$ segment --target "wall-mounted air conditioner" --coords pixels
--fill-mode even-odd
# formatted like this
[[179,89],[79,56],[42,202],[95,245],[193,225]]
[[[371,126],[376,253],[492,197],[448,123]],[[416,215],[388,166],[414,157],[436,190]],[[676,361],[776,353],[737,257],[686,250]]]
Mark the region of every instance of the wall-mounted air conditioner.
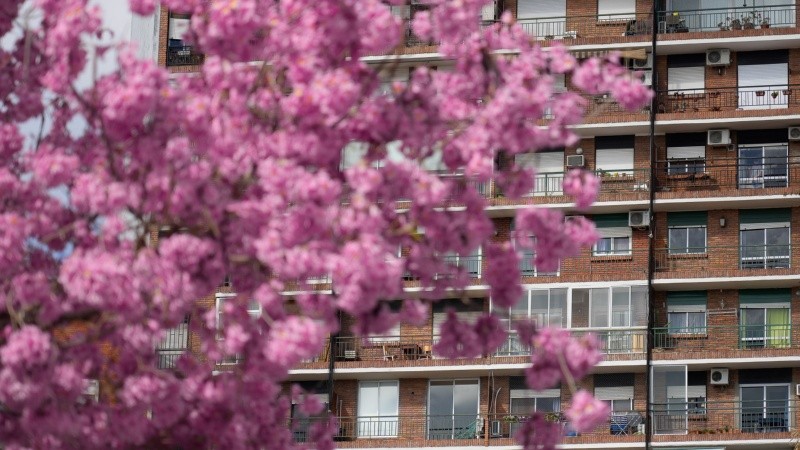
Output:
[[788,130],[788,139],[791,140],[800,140],[800,127],[789,127]]
[[648,227],[650,224],[650,212],[646,210],[639,211],[629,211],[629,218],[628,222],[630,227],[639,228]]
[[571,168],[584,167],[585,164],[584,155],[567,155],[566,158],[566,167]]
[[710,49],[706,51],[706,66],[726,66],[730,65],[730,49]]
[[725,368],[715,368],[710,370],[710,384],[715,385],[729,385],[729,369]]
[[708,130],[707,135],[707,141],[708,145],[713,146],[722,146],[731,144],[730,134],[730,130],[726,129],[714,129],[712,130]]
[[633,59],[633,68],[639,70],[652,69],[653,65],[653,57],[652,53],[647,53],[647,57],[644,59]]

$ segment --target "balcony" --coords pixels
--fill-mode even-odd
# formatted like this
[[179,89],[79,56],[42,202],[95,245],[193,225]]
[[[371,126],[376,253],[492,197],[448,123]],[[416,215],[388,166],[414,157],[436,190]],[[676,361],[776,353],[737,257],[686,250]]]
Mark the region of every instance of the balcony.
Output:
[[791,324],[764,324],[762,325],[736,325],[695,327],[659,327],[653,329],[654,349],[654,359],[680,359],[697,357],[697,352],[705,351],[712,352],[707,355],[717,358],[729,358],[791,356],[796,354],[800,344]]
[[[425,446],[500,446],[505,447],[516,445],[512,435],[528,420],[528,416],[505,414],[494,414],[486,415],[478,414],[428,415],[413,415],[385,416],[378,417],[358,416],[338,416],[339,430],[335,438],[338,448],[355,448],[364,446],[364,440],[368,438],[370,447],[401,447],[412,446],[421,439],[425,440]],[[546,419],[560,425],[564,430],[564,443],[591,443],[606,442],[610,443],[639,442],[644,440],[644,431],[642,426],[644,414],[638,411],[628,411],[611,413],[606,423],[599,426],[591,432],[579,434],[571,430],[563,415],[557,412],[545,414]],[[294,419],[291,425],[296,442],[307,442],[310,419]]]
[[656,93],[658,120],[672,120],[683,119],[690,115],[694,119],[697,113],[706,113],[703,118],[731,118],[764,117],[797,113],[800,108],[800,85],[714,87],[701,90],[661,90]]
[[785,397],[781,398],[752,401],[707,401],[700,403],[684,403],[652,404],[652,411],[654,442],[672,442],[678,440],[693,440],[786,439],[791,438],[791,432],[797,429],[796,418],[796,402]]
[[[632,169],[613,171],[598,170],[593,172],[601,181],[598,201],[604,201],[640,199],[644,200],[648,198],[650,175],[650,169]],[[536,203],[568,203],[572,200],[564,194],[562,186],[565,172],[550,172],[546,173],[536,173],[533,189],[527,196],[536,198]]]
[[[590,333],[595,335],[601,344],[601,350],[605,361],[622,361],[644,359],[647,349],[647,339],[649,332],[645,329],[570,329],[573,336],[577,338]],[[496,351],[494,358],[521,357],[527,359],[531,353],[531,348],[519,341],[519,337],[515,334],[510,334],[505,343]]]
[[528,34],[545,43],[560,40],[566,45],[605,44],[621,42],[649,42],[651,38],[652,14],[636,14],[632,13],[606,16],[590,15],[571,15],[567,17],[534,18],[530,19],[524,18],[518,19],[518,23]]
[[165,337],[160,341],[156,347],[156,364],[158,369],[175,369],[179,358],[189,349],[189,334],[188,323],[184,322],[174,328],[168,330]]
[[166,63],[167,67],[186,66],[193,66],[202,64],[204,60],[204,55],[191,46],[185,45],[181,45],[179,46],[171,46],[167,48],[166,57]]
[[739,159],[735,158],[709,160],[686,160],[657,161],[655,165],[656,177],[656,190],[659,199],[694,196],[701,192],[703,196],[739,196],[762,195],[782,195],[795,193],[800,183],[799,163],[784,156],[780,158]]
[[714,278],[719,277],[768,276],[792,275],[797,273],[796,265],[792,265],[792,249],[789,243],[779,245],[751,245],[707,247],[703,249],[697,249],[695,253],[678,253],[668,248],[655,249],[654,255],[655,271],[655,278],[659,279],[680,278]]
[[[794,28],[796,20],[795,6],[791,4],[775,6],[740,7],[713,9],[674,11],[661,12],[658,16],[658,31],[660,39],[696,39],[695,33],[715,33],[714,37],[737,37],[764,33],[754,31],[770,29],[772,34],[787,32],[787,28]],[[712,36],[701,36],[707,38]]]

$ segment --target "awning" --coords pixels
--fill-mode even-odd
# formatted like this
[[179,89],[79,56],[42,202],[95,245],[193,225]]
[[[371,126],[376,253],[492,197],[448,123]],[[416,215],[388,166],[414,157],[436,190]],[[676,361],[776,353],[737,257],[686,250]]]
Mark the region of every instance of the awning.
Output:
[[618,51],[621,58],[625,59],[646,60],[647,58],[647,51],[643,47],[638,49],[629,49],[617,50],[601,49],[579,50],[569,52],[578,59],[585,59],[593,57],[604,57],[614,51]]

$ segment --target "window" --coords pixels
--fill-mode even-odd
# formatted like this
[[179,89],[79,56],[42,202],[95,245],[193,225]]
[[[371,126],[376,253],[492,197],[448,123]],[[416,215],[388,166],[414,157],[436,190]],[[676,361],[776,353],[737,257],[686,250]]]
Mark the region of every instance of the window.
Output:
[[634,136],[606,136],[606,137],[595,137],[596,157],[595,169],[600,176],[618,176],[623,175],[632,176],[634,164]]
[[472,278],[480,278],[481,274],[481,267],[482,263],[481,248],[479,247],[470,254],[466,256],[450,253],[444,256],[444,260],[448,263],[454,266],[462,269]]
[[[560,413],[561,409],[560,394],[561,388],[557,385],[550,389],[536,391],[528,388],[526,382],[525,377],[519,376],[509,377],[510,395],[510,401],[509,414],[512,416],[520,416],[527,417],[533,412],[537,412],[547,414],[550,416],[559,416],[552,413]],[[517,430],[522,424],[515,421],[510,422],[510,435],[513,436]]]
[[628,224],[628,219],[627,214],[612,214],[597,216],[593,217],[597,230],[601,237],[595,244],[593,248],[593,256],[599,256],[622,255],[631,255],[632,251],[632,231]]
[[788,187],[788,144],[757,145],[739,146],[738,183],[738,188],[761,188]]
[[[522,249],[518,252],[522,254],[520,256],[519,267],[521,276],[526,277],[551,276],[559,276],[559,270],[549,272],[541,271],[536,267],[535,260],[536,254],[534,250],[526,249]],[[511,240],[512,244],[516,245],[515,224],[512,220],[510,229],[512,238]],[[535,245],[535,237],[531,237],[534,241]]]
[[454,309],[459,320],[470,323],[474,323],[480,316],[483,312],[483,299],[470,299],[465,302],[460,299],[449,299],[443,300],[433,304],[432,308],[433,314],[433,323],[432,332],[434,337],[439,337],[442,324],[446,321],[449,309]]
[[668,213],[668,246],[670,254],[679,254],[706,253],[707,220],[707,212],[701,211],[699,212],[684,212]]
[[790,210],[779,209],[781,210],[740,210],[740,268],[787,268],[791,266],[790,222],[791,214]]
[[667,153],[667,172],[669,175],[690,174],[702,174],[705,170],[705,165],[706,133],[677,133],[666,135]]
[[[554,94],[558,94],[563,93],[567,91],[565,78],[565,74],[554,74],[553,77],[553,88]],[[554,117],[552,109],[549,105],[545,110],[543,114],[543,118],[548,119],[553,119]]]
[[738,71],[738,105],[740,109],[776,109],[788,107],[788,54],[786,50],[771,51],[743,52],[737,53]]
[[564,159],[564,152],[562,148],[561,150],[543,151],[531,153],[519,154],[515,156],[515,163],[522,168],[532,169],[535,171],[534,186],[532,195],[537,196],[544,196],[563,195]]
[[560,38],[565,35],[566,17],[566,0],[519,0],[517,4],[517,17],[518,21],[524,30],[530,35],[540,39],[546,39]]
[[514,328],[514,323],[519,320],[532,319],[540,326],[567,327],[567,296],[568,290],[564,287],[554,289],[537,289],[525,291],[517,303],[507,310],[498,311],[498,316],[504,328],[508,333],[507,341],[497,352],[497,356],[517,356],[529,354],[530,348],[519,341]]
[[635,19],[635,0],[598,0],[598,21],[615,20],[624,20]]
[[598,374],[594,375],[594,394],[596,398],[609,404],[612,412],[629,412],[633,410],[634,387],[634,374],[630,373],[622,373],[618,374]]
[[[216,311],[217,339],[224,339],[224,305],[230,300],[236,298],[236,294],[231,293],[227,294],[216,294]],[[252,319],[258,319],[261,315],[261,306],[256,300],[249,300],[247,304],[247,311]],[[223,359],[218,363],[223,364],[237,364],[241,359],[241,355],[237,354],[225,355]]]
[[741,426],[743,432],[756,432],[760,433],[771,432],[789,432],[789,384],[765,384],[763,385],[741,385]]
[[458,380],[433,380],[429,382],[427,431],[427,439],[473,439],[479,436],[482,424],[482,419],[479,414],[479,400],[480,396],[479,383],[478,379],[472,379]]
[[399,398],[398,381],[363,381],[359,383],[357,423],[358,437],[396,437],[398,432],[398,410]]
[[156,346],[157,366],[160,369],[168,369],[175,368],[177,361],[180,357],[188,348],[188,326],[189,316],[187,315],[183,322],[174,327],[167,330],[165,335]]
[[186,35],[190,30],[191,21],[189,15],[179,14],[169,12],[169,36],[168,47],[172,49],[175,48],[180,48],[185,46],[184,39]]
[[595,288],[590,290],[590,320],[589,327],[594,328],[623,327],[630,327],[632,322],[632,304],[631,287],[614,287],[612,288]]
[[740,343],[743,348],[787,348],[790,344],[791,323],[790,314],[791,291],[787,289],[754,289],[739,291],[740,311]]
[[297,404],[297,400],[293,399],[290,413],[291,415],[291,426],[294,442],[307,442],[311,437],[311,425],[325,418],[328,412],[330,404],[327,391],[327,383],[323,381],[302,381],[297,383],[307,395],[317,397],[319,401],[324,405],[320,414],[312,416],[302,415]]
[[673,291],[667,293],[668,329],[668,334],[707,334],[706,325],[707,291]]

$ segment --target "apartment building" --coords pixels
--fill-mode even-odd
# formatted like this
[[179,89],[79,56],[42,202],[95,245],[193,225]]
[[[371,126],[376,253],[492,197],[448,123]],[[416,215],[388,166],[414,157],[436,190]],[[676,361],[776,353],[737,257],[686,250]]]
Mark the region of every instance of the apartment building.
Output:
[[[582,138],[576,146],[516,157],[518,163],[538,166],[534,190],[522,200],[509,200],[493,185],[480,185],[501,241],[511,238],[516,210],[530,203],[575,214],[560,185],[565,171],[579,166],[596,172],[603,182],[598,201],[587,214],[596,222],[602,240],[578,257],[562,261],[556,272],[541,272],[527,260],[521,265],[525,294],[517,305],[502,313],[506,324],[520,317],[569,328],[576,334],[596,333],[607,358],[580,385],[611,405],[608,422],[589,433],[576,433],[562,417],[572,395],[566,385],[543,391],[528,390],[522,377],[528,350],[513,334],[496,353],[479,359],[440,359],[431,352],[448,307],[465,319],[493,308],[481,275],[486,266],[479,249],[471,256],[452,258],[473,279],[463,298],[441,299],[423,326],[402,325],[383,336],[360,338],[350,335],[346,318],[340,335],[332,336],[323,354],[292,371],[291,379],[322,398],[339,421],[338,445],[343,448],[517,447],[511,437],[532,410],[564,425],[564,449],[662,448],[703,450],[732,449],[791,449],[796,445],[800,423],[797,408],[800,390],[800,286],[800,128],[800,6],[796,0],[657,0],[559,0],[498,0],[475,19],[490,25],[506,9],[543,47],[562,42],[581,58],[619,50],[631,68],[643,71],[656,93],[651,107],[629,113],[605,96],[587,96],[589,110],[586,123],[575,128]],[[195,70],[203,54],[181,41],[189,18],[160,11],[158,61],[175,73]],[[433,42],[421,42],[409,33],[404,45],[392,54],[370,56],[368,61],[396,60],[401,68],[388,77],[402,81],[412,67],[425,64],[447,69]],[[192,341],[184,326],[160,346],[161,366],[168,369]],[[292,415],[296,440],[304,441],[311,418]],[[394,7],[396,14],[408,18],[424,6]],[[218,308],[227,296],[222,293],[204,300],[208,308]],[[219,363],[219,371],[236,364],[234,358]]]

